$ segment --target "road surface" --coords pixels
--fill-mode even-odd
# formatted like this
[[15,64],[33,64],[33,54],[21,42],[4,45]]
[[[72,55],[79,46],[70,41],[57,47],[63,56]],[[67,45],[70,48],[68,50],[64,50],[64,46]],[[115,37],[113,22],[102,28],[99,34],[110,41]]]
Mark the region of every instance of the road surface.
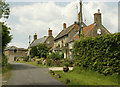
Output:
[[12,75],[10,79],[8,80],[7,85],[64,85],[64,84],[57,80],[48,73],[48,69],[47,68],[32,66],[34,65],[25,64],[21,63],[11,62],[12,67],[13,67],[12,71]]

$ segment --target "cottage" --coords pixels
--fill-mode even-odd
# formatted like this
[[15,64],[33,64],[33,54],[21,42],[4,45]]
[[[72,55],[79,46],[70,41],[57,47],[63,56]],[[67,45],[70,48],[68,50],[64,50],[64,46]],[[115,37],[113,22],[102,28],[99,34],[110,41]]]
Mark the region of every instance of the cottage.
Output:
[[[85,37],[96,37],[102,35],[110,34],[110,33],[102,24],[102,20],[100,11],[98,8],[98,13],[95,13],[94,16],[94,23],[92,23],[92,24],[87,26],[83,28],[84,36]],[[74,45],[74,41],[79,40],[79,28],[77,24],[76,27],[77,25],[76,29],[77,33],[73,36],[73,39],[68,42],[69,44],[69,49],[70,49],[69,53],[70,55],[68,56],[72,57],[72,52],[71,54],[73,43]]]
[[27,50],[23,48],[18,48],[15,46],[10,46],[12,47],[7,47],[4,51],[4,52],[8,59],[8,61],[16,61],[16,58],[21,57],[26,57]]
[[[63,26],[63,30],[55,37],[53,51],[57,52],[56,51],[64,52],[64,58],[72,58],[72,52],[74,41],[79,40],[79,25],[78,25],[75,23],[71,25],[67,28],[66,27],[66,23],[64,23]],[[107,34],[110,34],[110,32],[102,25],[101,14],[99,9],[98,8],[98,12],[94,14],[94,23],[91,23],[93,24],[87,26],[84,22],[83,25],[83,30],[84,38],[89,37],[94,37]],[[80,20],[80,12],[78,15],[78,23]]]
[[[69,46],[68,42],[72,39],[77,32],[76,29],[77,27],[75,23],[71,25],[68,27],[66,27],[66,23],[64,23],[63,26],[63,28],[61,32],[55,37],[54,42],[54,46],[53,50],[54,52],[59,51],[60,52],[64,52],[64,58],[69,58]],[[80,20],[80,12],[78,15],[78,23]],[[87,24],[83,23],[83,27],[86,27],[86,25]]]
[[28,48],[28,51],[27,56],[29,56],[30,50],[32,47],[37,46],[41,43],[45,43],[47,47],[53,47],[54,45],[54,38],[52,34],[52,30],[49,28],[48,32],[48,36],[45,36],[41,38],[37,39],[37,34],[35,32],[34,39]]

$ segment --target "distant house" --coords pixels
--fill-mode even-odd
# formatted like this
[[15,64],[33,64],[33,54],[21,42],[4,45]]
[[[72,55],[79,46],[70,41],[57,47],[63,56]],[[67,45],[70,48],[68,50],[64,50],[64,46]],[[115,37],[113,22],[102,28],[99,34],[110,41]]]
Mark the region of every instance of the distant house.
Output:
[[54,38],[52,34],[52,30],[49,28],[48,32],[48,36],[44,36],[44,37],[37,39],[37,34],[35,32],[34,39],[28,48],[28,51],[27,56],[29,56],[30,50],[32,47],[37,46],[41,43],[47,44],[45,45],[48,47],[53,47],[54,45]]
[[[74,41],[79,40],[79,27],[76,23],[71,25],[70,26],[66,28],[66,23],[63,24],[63,29],[55,38],[54,43],[54,47],[51,49],[56,52],[56,51],[63,52],[64,52],[64,58],[71,58],[72,56],[72,52]],[[98,8],[98,13],[95,13],[94,16],[94,23],[91,23],[93,24],[87,26],[84,22],[83,24],[83,29],[84,37],[96,37],[101,35],[110,34],[110,32],[102,25],[101,14],[99,9]],[[78,14],[78,23],[80,20],[80,14]]]
[[9,46],[11,47],[7,47],[4,51],[4,52],[8,59],[8,61],[16,61],[16,58],[21,57],[26,57],[27,51],[26,49],[22,48],[18,48],[15,46]]

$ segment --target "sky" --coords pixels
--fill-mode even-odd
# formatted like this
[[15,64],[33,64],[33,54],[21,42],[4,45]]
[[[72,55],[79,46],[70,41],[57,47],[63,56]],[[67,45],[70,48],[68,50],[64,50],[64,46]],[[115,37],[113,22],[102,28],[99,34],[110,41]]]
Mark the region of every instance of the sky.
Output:
[[[53,30],[53,36],[56,37],[56,36],[63,28],[63,23],[67,23],[67,27],[74,23],[78,18],[77,16],[79,8],[77,10],[78,5],[78,1],[73,1],[71,2],[8,2],[10,6],[10,15],[8,19],[6,21],[7,25],[11,28],[10,32],[13,37],[12,41],[7,45],[10,46],[14,46],[12,45],[22,48],[27,48],[29,45],[29,35],[31,35],[31,41],[32,43],[34,33],[35,34],[36,32],[39,39],[40,38],[48,35],[48,30],[49,28]],[[99,8],[102,15],[102,24],[112,33],[118,32],[118,3],[116,2],[83,2],[83,18],[84,22],[88,25],[92,24],[94,22],[94,18],[93,14],[98,12],[97,11]]]

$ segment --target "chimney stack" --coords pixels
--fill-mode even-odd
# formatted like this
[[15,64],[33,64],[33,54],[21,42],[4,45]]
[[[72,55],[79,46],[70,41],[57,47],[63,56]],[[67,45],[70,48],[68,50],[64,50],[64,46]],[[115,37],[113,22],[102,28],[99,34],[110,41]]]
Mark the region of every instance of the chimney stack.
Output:
[[34,39],[35,41],[37,38],[37,34],[35,32]]
[[50,30],[50,27],[48,31],[48,36],[52,36],[52,30]]
[[66,29],[66,23],[63,24],[63,29]]
[[98,24],[102,24],[101,17],[100,9],[98,9],[98,13],[95,13],[94,16],[94,23]]

